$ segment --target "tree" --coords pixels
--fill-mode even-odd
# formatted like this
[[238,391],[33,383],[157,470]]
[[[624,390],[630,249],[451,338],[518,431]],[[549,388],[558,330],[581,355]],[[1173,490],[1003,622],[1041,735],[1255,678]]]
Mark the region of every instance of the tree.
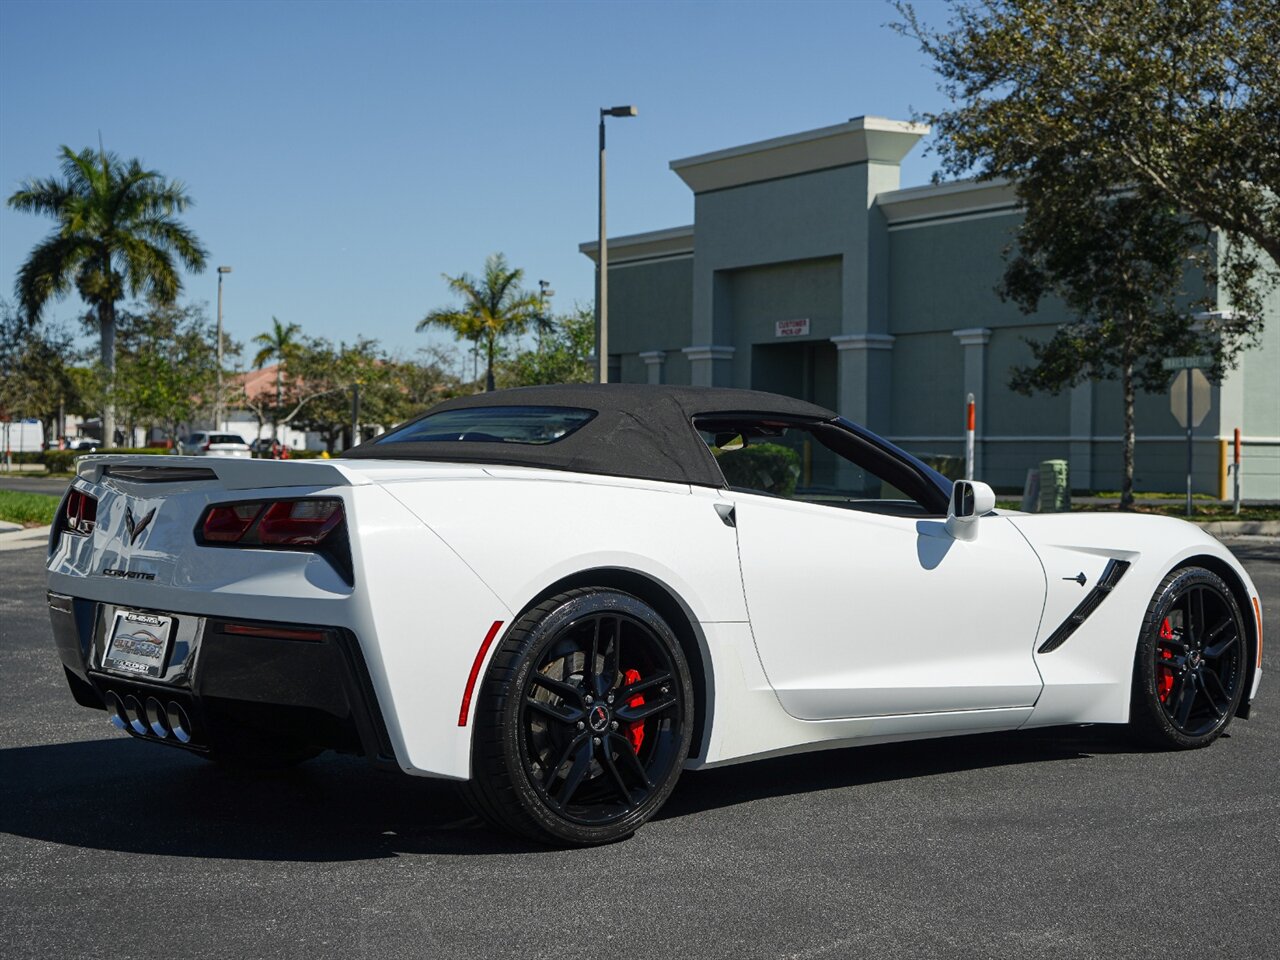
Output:
[[418,322],[416,329],[420,332],[432,326],[444,327],[453,331],[458,338],[485,343],[486,350],[486,392],[495,390],[494,365],[497,341],[502,337],[524,333],[531,325],[539,325],[543,320],[538,296],[523,290],[519,285],[524,270],[509,267],[502,253],[496,253],[487,258],[483,278],[478,279],[464,273],[456,277],[444,276],[449,288],[465,301],[459,309],[443,308],[433,310]]
[[[143,306],[118,312],[117,369],[114,397],[118,414],[128,426],[159,427],[168,439],[176,439],[183,424],[189,424],[215,405],[217,381],[216,325],[201,306],[164,303],[154,298]],[[239,354],[241,346],[224,335],[224,353],[231,358]]]
[[300,345],[300,337],[301,329],[298,324],[291,322],[287,325],[282,325],[278,319],[272,316],[272,330],[254,337],[252,341],[260,347],[253,360],[253,365],[259,369],[274,358],[277,364],[276,375],[276,396],[275,413],[272,419],[272,435],[273,443],[278,443],[279,415],[283,401],[283,380],[286,364],[297,355]]
[[202,271],[207,254],[192,231],[176,218],[193,203],[181,181],[166,179],[157,171],[144,169],[138,159],[124,161],[115,154],[86,148],[77,154],[64,144],[61,159],[62,178],[28,179],[7,200],[12,209],[51,216],[59,223],[56,229],[33,249],[20,268],[14,287],[23,309],[34,321],[50,300],[66,297],[73,284],[82,299],[96,311],[101,337],[101,362],[108,384],[102,413],[104,446],[114,446],[115,416],[111,388],[114,384],[116,304],[126,296],[150,295],[171,304],[182,288],[174,256],[190,271]]
[[504,387],[565,383],[585,383],[594,381],[596,370],[590,359],[595,343],[594,315],[590,308],[578,308],[572,313],[551,321],[538,349],[521,351],[510,360],[499,364],[498,381]]
[[1274,266],[1280,263],[1280,76],[1280,7],[1272,0],[1099,0],[1084,4],[1042,0],[980,0],[953,3],[954,16],[945,31],[925,28],[909,4],[900,0],[895,4],[904,19],[894,27],[917,41],[933,62],[953,108],[923,116],[940,135],[937,144],[946,174],[1019,179],[1041,168],[1046,156],[1089,157],[1106,183],[1144,185],[1200,222],[1224,232],[1231,239],[1216,270],[1237,304],[1248,300],[1261,269],[1255,250],[1267,251]]
[[[299,402],[290,416],[296,416],[300,428],[319,434],[329,451],[333,452],[339,439],[347,435],[352,425],[354,389],[358,386],[360,393],[360,419],[362,423],[389,423],[397,420],[403,404],[402,393],[394,377],[395,365],[389,362],[379,350],[377,340],[360,338],[352,344],[339,343],[336,347],[327,339],[315,338],[307,341],[296,357]],[[360,438],[351,437],[347,445],[358,443]]]
[[[1280,224],[1274,191],[1280,164],[1274,141],[1278,64],[1275,9],[1251,0],[1180,0],[1100,0],[1087,4],[1062,4],[1051,0],[977,0],[953,4],[954,15],[945,32],[925,28],[907,3],[896,4],[905,21],[895,27],[918,40],[935,65],[953,107],[924,117],[937,129],[945,173],[1012,180],[1024,214],[998,292],[1030,313],[1052,294],[1076,315],[1046,343],[1031,343],[1034,364],[1010,371],[1013,389],[1058,391],[1086,379],[1120,378],[1124,400],[1125,437],[1122,507],[1132,505],[1135,389],[1162,390],[1169,381],[1158,360],[1171,351],[1212,353],[1215,378],[1237,362],[1239,352],[1261,332],[1261,290],[1269,277],[1257,248],[1272,249]],[[1213,288],[1224,285],[1235,309],[1196,328],[1192,315],[1213,305]],[[1196,298],[1186,287],[1189,267],[1203,275],[1210,296]],[[1180,165],[1176,189],[1169,179],[1148,174]],[[1256,49],[1255,27],[1271,37],[1269,51]],[[1222,137],[1199,137],[1206,123]],[[1238,58],[1257,53],[1257,61],[1245,65]]]
[[54,444],[65,410],[78,408],[80,403],[79,382],[69,361],[75,356],[70,335],[60,328],[26,320],[5,301],[0,300],[0,419],[17,420],[30,417],[40,420],[46,445]]

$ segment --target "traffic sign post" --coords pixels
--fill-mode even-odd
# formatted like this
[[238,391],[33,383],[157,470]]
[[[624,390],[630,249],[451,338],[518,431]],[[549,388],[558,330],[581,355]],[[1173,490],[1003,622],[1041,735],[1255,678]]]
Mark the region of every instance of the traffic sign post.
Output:
[[1200,369],[1212,366],[1213,360],[1211,355],[1166,358],[1162,362],[1163,370],[1181,370],[1174,380],[1171,391],[1171,411],[1186,431],[1186,516],[1193,516],[1192,487],[1193,453],[1193,430],[1207,417],[1211,404],[1210,383]]

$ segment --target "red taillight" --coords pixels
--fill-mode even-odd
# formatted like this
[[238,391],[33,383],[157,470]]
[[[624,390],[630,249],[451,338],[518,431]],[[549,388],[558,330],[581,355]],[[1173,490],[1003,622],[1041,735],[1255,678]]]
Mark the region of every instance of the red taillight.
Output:
[[273,501],[255,501],[212,505],[206,509],[198,529],[198,540],[202,543],[245,546],[311,548],[323,543],[345,523],[342,502],[335,498],[309,498],[304,499]]
[[91,533],[96,523],[96,508],[98,502],[96,498],[77,489],[72,489],[67,496],[64,514],[64,524],[67,531],[80,535],[87,535]]
[[211,447],[211,442],[208,441],[203,444],[202,449],[203,451],[208,452]]
[[207,511],[201,528],[205,540],[216,543],[234,543],[240,540],[249,529],[262,511],[262,503],[246,503],[226,506],[213,506]]
[[298,500],[273,503],[267,508],[258,525],[258,533],[261,543],[275,545],[313,545],[319,543],[344,519],[340,501],[334,500]]

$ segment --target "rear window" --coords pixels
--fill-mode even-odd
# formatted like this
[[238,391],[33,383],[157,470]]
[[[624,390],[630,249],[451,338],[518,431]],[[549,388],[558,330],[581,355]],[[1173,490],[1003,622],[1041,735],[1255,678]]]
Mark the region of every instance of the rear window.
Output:
[[493,406],[449,410],[429,415],[390,432],[379,439],[378,443],[481,442],[543,445],[553,443],[569,435],[591,420],[596,411],[580,408],[537,406]]
[[228,434],[214,434],[209,436],[208,442],[212,444],[244,444],[245,442],[241,436]]

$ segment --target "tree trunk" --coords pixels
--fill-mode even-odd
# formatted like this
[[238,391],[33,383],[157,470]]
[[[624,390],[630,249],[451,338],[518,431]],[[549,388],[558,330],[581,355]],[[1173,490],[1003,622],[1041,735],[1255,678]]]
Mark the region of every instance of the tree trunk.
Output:
[[115,447],[115,432],[116,426],[114,400],[114,382],[116,369],[115,356],[115,315],[114,302],[108,300],[98,303],[98,309],[101,337],[101,359],[106,381],[106,394],[102,414],[102,446],[107,449]]
[[1135,392],[1132,361],[1127,361],[1123,368],[1122,381],[1124,408],[1123,471],[1120,510],[1133,510],[1134,502],[1133,482],[1136,438],[1135,423]]
[[495,382],[493,369],[494,359],[495,337],[489,336],[487,344],[487,363],[486,386],[486,392],[493,392],[495,389]]

